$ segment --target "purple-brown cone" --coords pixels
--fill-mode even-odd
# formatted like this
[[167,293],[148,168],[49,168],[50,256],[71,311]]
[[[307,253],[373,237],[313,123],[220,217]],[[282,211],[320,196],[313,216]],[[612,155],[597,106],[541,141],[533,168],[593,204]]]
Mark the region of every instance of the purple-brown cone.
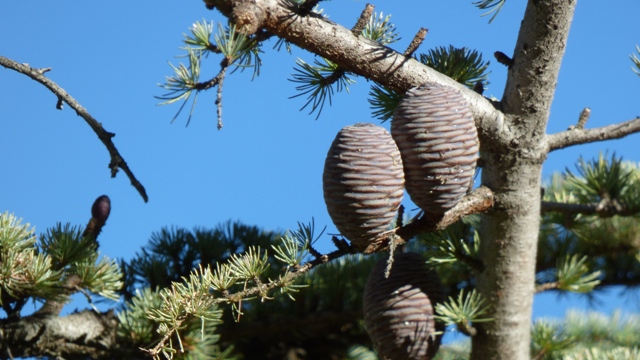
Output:
[[340,130],[331,146],[326,159],[323,176],[323,189],[325,202],[330,216],[340,233],[348,238],[357,250],[366,252],[367,247],[385,239],[384,232],[388,230],[396,215],[403,196],[404,175],[400,153],[390,134],[383,128],[369,123],[359,123],[352,126],[347,126]]
[[371,339],[374,347],[383,360],[428,360],[434,357],[439,347],[442,335],[434,333],[444,331],[444,324],[435,322],[434,315],[435,304],[444,301],[445,297],[441,283],[436,273],[426,267],[424,260],[418,253],[401,253],[395,255],[393,264],[388,278],[384,275],[387,264],[386,259],[380,260],[375,266],[368,279],[365,287],[363,305],[365,328]]
[[91,209],[92,217],[98,221],[99,223],[104,224],[108,218],[110,213],[111,207],[111,203],[109,197],[105,195],[102,195],[95,200],[93,204]]
[[407,92],[394,112],[391,128],[391,133],[402,155],[407,191],[413,202],[428,214],[437,219],[454,206],[462,199],[473,180],[479,149],[479,143],[474,120],[467,103],[459,91],[451,87],[435,84],[426,84]]

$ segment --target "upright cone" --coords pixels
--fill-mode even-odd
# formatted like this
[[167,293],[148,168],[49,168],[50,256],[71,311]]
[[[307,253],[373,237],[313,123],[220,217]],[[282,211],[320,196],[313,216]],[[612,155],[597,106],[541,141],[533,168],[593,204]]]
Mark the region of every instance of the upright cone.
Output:
[[364,291],[363,306],[365,327],[381,359],[388,360],[428,360],[433,358],[438,350],[442,335],[434,333],[444,331],[444,325],[434,321],[434,304],[443,301],[445,297],[439,278],[435,272],[427,268],[423,258],[417,253],[401,253],[395,255],[389,277],[385,279],[386,259],[378,261],[369,277]]
[[347,126],[340,130],[331,146],[326,159],[323,176],[323,189],[325,202],[330,216],[340,233],[348,238],[357,250],[367,252],[367,249],[386,238],[384,233],[388,230],[396,215],[403,196],[404,175],[400,153],[390,134],[384,128],[368,123],[359,123],[352,126]]
[[402,155],[405,173],[406,189],[413,202],[436,220],[459,202],[465,194],[473,180],[479,149],[477,131],[468,104],[459,91],[451,87],[435,84],[426,84],[407,92],[394,112],[391,128],[391,133]]

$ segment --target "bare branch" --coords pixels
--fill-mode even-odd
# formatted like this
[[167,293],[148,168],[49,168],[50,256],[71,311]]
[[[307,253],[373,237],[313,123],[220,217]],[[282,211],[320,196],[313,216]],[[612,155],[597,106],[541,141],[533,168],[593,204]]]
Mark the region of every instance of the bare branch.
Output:
[[130,180],[132,184],[147,203],[148,199],[144,186],[138,181],[117,149],[111,140],[116,134],[107,131],[103,128],[102,124],[90,115],[87,110],[80,105],[77,101],[64,90],[55,83],[43,75],[47,71],[32,68],[26,64],[20,64],[10,59],[0,56],[0,64],[4,67],[21,73],[40,83],[46,87],[58,97],[56,108],[62,109],[62,101],[68,104],[81,117],[85,120],[105,146],[109,152],[111,160],[109,164],[111,171],[111,177],[115,177],[119,168],[123,170]]
[[581,129],[577,128],[553,134],[547,136],[547,144],[549,151],[559,150],[570,146],[584,144],[594,142],[621,138],[634,133],[640,132],[640,116],[625,122],[592,129]]
[[549,283],[537,284],[534,291],[536,294],[539,293],[546,291],[558,289],[559,285],[559,283],[557,282],[547,282]]

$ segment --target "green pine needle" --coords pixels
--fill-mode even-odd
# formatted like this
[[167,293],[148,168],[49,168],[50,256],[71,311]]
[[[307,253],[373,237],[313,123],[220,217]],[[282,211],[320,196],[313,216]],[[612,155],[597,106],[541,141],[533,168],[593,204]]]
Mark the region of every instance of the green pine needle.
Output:
[[[635,53],[629,56],[634,64],[635,68],[632,67],[632,71],[638,75],[639,77],[640,75],[640,59]],[[640,46],[636,45],[636,50],[640,55]]]
[[196,21],[190,29],[192,35],[183,34],[184,38],[183,42],[188,46],[184,49],[192,48],[201,51],[206,54],[207,51],[216,52],[221,52],[216,46],[211,43],[210,39],[213,32],[213,22],[207,23],[203,18],[202,22]]
[[56,269],[61,269],[71,264],[92,258],[95,254],[97,250],[97,245],[94,239],[90,237],[82,237],[82,228],[74,227],[67,223],[64,227],[58,222],[54,228],[47,229],[47,233],[40,235],[40,248],[42,252],[51,256],[53,261],[53,264]]
[[576,338],[573,336],[566,334],[560,323],[556,321],[552,321],[544,319],[540,319],[535,322],[531,331],[532,351],[534,358],[541,359],[547,359],[546,355],[557,354],[575,346]]
[[419,61],[428,66],[462,84],[473,89],[477,83],[481,83],[485,89],[489,83],[487,69],[490,63],[482,61],[482,55],[475,50],[469,50],[467,47],[457,48],[451,45],[448,48],[444,47],[440,47],[431,50],[426,54],[420,54]]
[[401,98],[400,94],[382,85],[373,84],[369,93],[369,99],[370,107],[372,110],[372,115],[376,118],[384,122],[392,118],[394,112]]
[[304,109],[311,104],[310,115],[318,110],[316,120],[320,115],[326,101],[331,105],[334,92],[341,92],[343,89],[349,93],[349,86],[356,81],[347,76],[346,72],[340,69],[338,65],[324,58],[320,61],[316,59],[313,65],[307,63],[299,57],[296,61],[297,67],[293,68],[295,72],[290,80],[301,85],[295,87],[299,93],[290,97],[289,99],[307,95],[307,101],[300,110]]
[[218,24],[218,32],[214,37],[216,45],[220,51],[225,57],[229,65],[233,65],[237,68],[245,69],[246,68],[253,68],[254,72],[253,77],[258,76],[260,72],[261,60],[259,56],[260,52],[257,41],[253,37],[237,32],[235,25],[227,28],[223,27],[222,24]]
[[492,17],[490,18],[489,23],[493,21],[500,11],[507,0],[481,0],[473,3],[477,7],[482,10],[488,9],[490,10],[485,13],[481,16],[486,16],[493,13]]
[[435,308],[436,314],[435,318],[448,325],[460,325],[467,326],[473,323],[493,321],[493,318],[485,317],[490,307],[478,292],[474,290],[465,295],[464,290],[460,291],[457,299],[449,297],[447,301],[436,305]]
[[597,271],[589,273],[590,270],[586,263],[588,259],[586,256],[580,257],[577,255],[572,255],[562,259],[558,260],[557,275],[558,288],[561,290],[579,293],[587,293],[593,290],[600,282],[601,272]]
[[596,203],[604,199],[619,199],[625,190],[629,187],[629,183],[634,175],[634,172],[627,166],[623,165],[622,158],[612,155],[611,159],[606,158],[606,154],[600,153],[598,158],[590,161],[585,161],[581,156],[576,166],[577,170],[577,175],[567,169],[565,179],[581,202],[588,203]]
[[382,12],[378,14],[374,13],[369,19],[369,21],[363,30],[362,35],[366,38],[377,42],[383,45],[387,45],[396,42],[401,39],[396,30],[395,25],[390,22],[391,15],[384,16]]
[[112,300],[118,300],[120,296],[119,292],[123,285],[122,278],[122,274],[119,266],[117,262],[106,257],[101,258],[96,264],[97,253],[93,257],[77,263],[73,265],[71,271],[79,276],[82,280],[82,286],[93,293]]
[[189,114],[187,125],[189,124],[197,101],[198,92],[196,89],[200,76],[200,62],[201,52],[187,46],[186,50],[189,61],[189,68],[181,63],[177,67],[170,63],[169,64],[174,72],[174,76],[167,76],[165,84],[157,84],[169,92],[161,96],[156,96],[157,99],[166,100],[157,105],[167,105],[172,104],[178,101],[184,101],[171,121],[175,121],[194,92],[195,94]]
[[240,280],[253,280],[259,278],[267,269],[269,266],[267,251],[261,253],[260,247],[255,247],[251,246],[242,254],[232,254],[228,264],[234,277]]

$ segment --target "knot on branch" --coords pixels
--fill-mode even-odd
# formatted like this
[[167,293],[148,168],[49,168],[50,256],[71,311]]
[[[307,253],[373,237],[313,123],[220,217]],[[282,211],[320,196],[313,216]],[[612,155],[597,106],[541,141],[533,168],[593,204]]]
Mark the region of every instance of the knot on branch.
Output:
[[264,10],[256,5],[254,0],[245,0],[238,4],[233,11],[230,18],[236,26],[236,30],[240,33],[248,35],[255,34],[262,26],[265,20],[266,15]]

